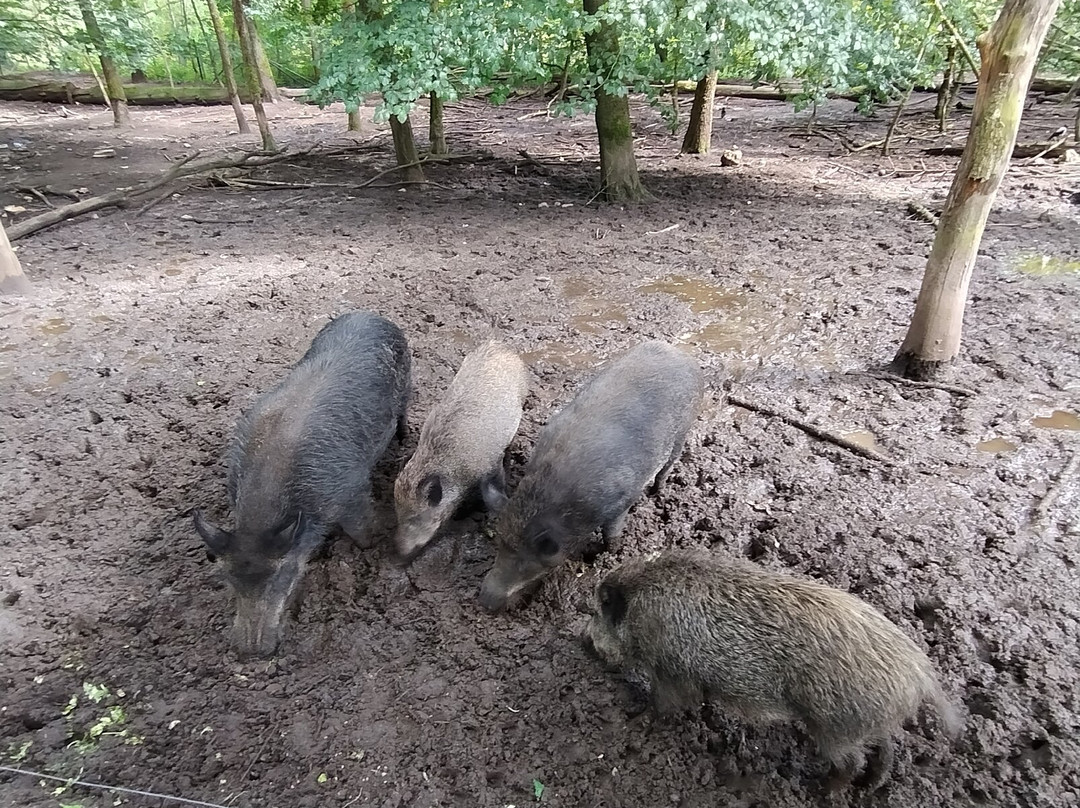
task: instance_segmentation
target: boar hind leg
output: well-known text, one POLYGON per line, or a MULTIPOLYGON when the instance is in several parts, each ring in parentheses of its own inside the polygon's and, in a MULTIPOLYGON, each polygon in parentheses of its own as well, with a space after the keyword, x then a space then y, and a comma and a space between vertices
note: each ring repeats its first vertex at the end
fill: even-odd
POLYGON ((617 549, 624 529, 629 509, 623 511, 602 526, 601 531, 606 551, 613 551, 617 549))
POLYGON ((371 508, 369 502, 365 501, 354 506, 352 510, 341 519, 339 525, 342 530, 358 547, 366 549, 372 547, 375 543, 371 523, 371 508))
POLYGON ((682 454, 684 440, 680 439, 677 443, 670 456, 666 462, 657 473, 648 491, 648 496, 653 496, 657 495, 665 483, 673 466, 682 454))
POLYGON ((829 792, 837 791, 852 784, 856 776, 863 767, 864 759, 863 749, 857 745, 853 745, 847 740, 827 735, 823 736, 819 734, 817 740, 822 752, 832 765, 829 773, 826 779, 825 786, 829 792))

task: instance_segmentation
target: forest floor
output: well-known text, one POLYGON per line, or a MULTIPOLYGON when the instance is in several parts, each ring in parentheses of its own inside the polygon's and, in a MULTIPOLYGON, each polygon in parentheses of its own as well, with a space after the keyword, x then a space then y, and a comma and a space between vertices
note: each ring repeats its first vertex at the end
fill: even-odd
MULTIPOLYGON (((321 151, 249 175, 298 187, 190 182, 140 216, 132 209, 81 218, 17 242, 34 296, 0 301, 0 764, 230 806, 566 806, 576 808, 880 806, 1077 806, 1080 778, 1080 475, 1069 461, 1080 453, 1080 167, 1015 160, 989 222, 975 270, 962 353, 948 380, 973 394, 906 386, 870 376, 893 357, 911 315, 934 230, 907 212, 908 200, 939 210, 957 159, 924 155, 926 146, 963 143, 966 113, 956 112, 948 136, 935 134, 930 97, 918 96, 902 117, 894 155, 844 148, 882 138, 892 111, 864 119, 849 102, 830 102, 812 119, 782 103, 729 99, 718 107, 712 157, 685 158, 653 109, 634 103, 639 168, 656 201, 631 208, 593 202, 599 162, 590 118, 546 120, 543 99, 520 99, 498 110, 474 100, 447 109, 450 148, 470 159, 427 167, 429 186, 358 187, 392 162, 388 128, 366 119, 361 133, 344 133, 344 113, 285 102, 270 108, 279 143, 298 149, 322 140, 321 151), (700 358, 715 391, 665 489, 635 506, 620 553, 564 567, 524 608, 497 617, 481 612, 475 595, 493 554, 477 516, 461 521, 406 571, 396 566, 386 544, 364 552, 339 539, 307 571, 305 594, 275 660, 240 663, 229 650, 230 600, 190 523, 193 506, 228 520, 222 454, 241 409, 284 374, 329 317, 351 308, 375 309, 400 323, 413 346, 416 395, 405 446, 393 445, 376 478, 381 535, 392 532, 391 478, 415 443, 421 422, 470 346, 492 332, 521 350, 536 376, 520 434, 512 447, 511 485, 548 415, 600 361, 648 337, 678 341, 700 358), (902 737, 893 775, 879 792, 823 792, 818 754, 798 726, 747 727, 711 708, 664 724, 628 723, 631 693, 584 649, 579 636, 597 579, 626 558, 663 547, 701 545, 820 580, 869 600, 926 649, 967 722, 955 745, 917 729, 902 737), (724 400, 724 389, 878 449, 891 463, 866 458, 724 400), (738 146, 743 164, 722 168, 719 150, 738 146)), ((0 171, 6 184, 104 192, 153 177, 190 149, 245 145, 227 108, 133 109, 133 128, 116 133, 101 109, 0 104, 0 171)), ((173 803, 0 772, 0 806, 168 805, 173 803)), ((1027 111, 1020 141, 1044 141, 1075 112, 1047 101, 1027 111)), ((38 198, 5 190, 1 202, 38 212, 38 198)))

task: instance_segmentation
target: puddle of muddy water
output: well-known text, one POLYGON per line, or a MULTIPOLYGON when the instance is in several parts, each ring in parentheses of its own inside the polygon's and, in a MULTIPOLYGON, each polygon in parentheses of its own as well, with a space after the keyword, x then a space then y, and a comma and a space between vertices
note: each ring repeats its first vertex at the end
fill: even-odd
POLYGON ((591 353, 571 344, 559 341, 544 341, 537 349, 521 353, 521 359, 530 367, 538 362, 542 361, 552 365, 563 366, 576 369, 590 367, 598 363, 597 357, 591 353))
POLYGON ((51 318, 39 327, 40 332, 50 335, 58 335, 70 331, 72 327, 71 323, 62 318, 51 318))
POLYGON ((677 275, 672 275, 637 287, 637 291, 651 293, 661 293, 670 295, 688 304, 694 313, 706 313, 719 310, 729 310, 746 305, 746 297, 743 293, 729 291, 700 279, 677 275))
POLYGON ((1045 276, 1067 274, 1080 274, 1080 260, 1076 260, 1047 255, 1021 256, 1015 263, 1015 267, 1022 273, 1035 276, 1045 276))
POLYGON ((842 436, 853 443, 863 447, 864 448, 873 451, 882 452, 882 447, 878 444, 875 434, 867 430, 854 430, 856 431, 845 432, 842 436))
POLYGON ((1010 452, 1017 449, 1017 445, 1001 437, 994 438, 982 441, 976 444, 976 449, 981 452, 996 454, 1000 454, 1010 452))
POLYGON ((1080 417, 1073 413, 1062 410, 1054 410, 1052 414, 1048 416, 1038 416, 1033 418, 1031 422, 1036 428, 1066 430, 1076 431, 1080 429, 1080 417))

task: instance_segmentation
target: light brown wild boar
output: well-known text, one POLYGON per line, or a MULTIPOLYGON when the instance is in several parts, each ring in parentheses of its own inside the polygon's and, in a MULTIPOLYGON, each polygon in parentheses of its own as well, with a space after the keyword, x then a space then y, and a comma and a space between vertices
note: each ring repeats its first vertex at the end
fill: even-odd
POLYGON ((597 589, 599 609, 589 623, 588 638, 599 655, 611 665, 646 675, 651 680, 653 703, 657 713, 696 706, 707 700, 716 702, 736 716, 752 722, 801 721, 843 780, 850 780, 862 767, 867 746, 877 745, 882 755, 867 780, 877 788, 892 766, 892 735, 928 701, 933 705, 946 732, 954 738, 960 728, 959 719, 943 693, 927 656, 885 616, 858 598, 818 583, 775 573, 741 559, 717 557, 705 551, 668 551, 651 560, 637 558, 610 573, 597 589))
POLYGON ((398 526, 395 542, 399 553, 405 559, 412 559, 429 544, 468 494, 478 488, 486 506, 493 511, 506 500, 503 461, 505 451, 517 432, 528 387, 528 372, 523 362, 509 346, 496 341, 487 341, 467 355, 445 394, 432 409, 424 423, 416 450, 395 481, 395 498, 398 526))

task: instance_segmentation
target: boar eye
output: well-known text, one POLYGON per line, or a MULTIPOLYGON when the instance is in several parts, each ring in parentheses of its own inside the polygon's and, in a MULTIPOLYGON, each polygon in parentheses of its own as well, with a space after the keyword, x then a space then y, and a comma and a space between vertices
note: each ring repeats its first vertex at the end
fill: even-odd
POLYGON ((533 542, 535 551, 543 556, 553 556, 559 554, 560 546, 556 539, 547 533, 537 535, 533 542))
POLYGON ((429 506, 438 506, 442 500, 443 494, 440 476, 432 474, 425 478, 421 483, 419 487, 420 492, 425 496, 428 502, 429 506))

